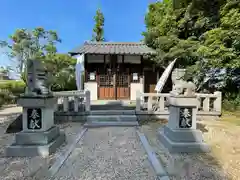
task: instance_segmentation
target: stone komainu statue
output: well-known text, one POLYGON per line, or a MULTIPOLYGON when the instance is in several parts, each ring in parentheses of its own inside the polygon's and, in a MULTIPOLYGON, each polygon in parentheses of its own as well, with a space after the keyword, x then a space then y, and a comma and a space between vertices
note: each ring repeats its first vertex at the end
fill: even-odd
POLYGON ((48 80, 48 73, 44 68, 42 62, 39 60, 28 60, 27 65, 27 89, 25 93, 25 95, 36 96, 52 96, 52 94, 50 90, 47 82, 48 80))
POLYGON ((173 94, 178 95, 191 96, 195 96, 195 92, 196 88, 195 84, 193 82, 179 81, 178 83, 174 85, 172 92, 173 94))

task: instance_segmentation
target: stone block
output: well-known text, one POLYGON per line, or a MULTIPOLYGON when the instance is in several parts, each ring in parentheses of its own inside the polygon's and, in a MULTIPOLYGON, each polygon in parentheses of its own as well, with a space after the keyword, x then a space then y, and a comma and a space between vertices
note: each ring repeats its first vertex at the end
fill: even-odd
POLYGON ((105 121, 109 122, 114 121, 124 122, 131 121, 137 121, 137 117, 134 115, 110 115, 106 116, 102 115, 90 115, 86 117, 87 121, 105 121))
POLYGON ((175 142, 170 139, 169 138, 164 132, 164 130, 160 130, 158 134, 159 141, 167 148, 169 152, 174 153, 202 153, 209 152, 210 150, 209 146, 206 143, 202 142, 183 142, 175 141, 175 142))
POLYGON ((172 96, 170 96, 169 100, 169 104, 172 106, 182 107, 186 106, 184 107, 193 107, 197 106, 198 102, 198 101, 196 97, 176 96, 178 97, 172 96))
POLYGON ((23 121, 22 120, 23 126, 23 132, 44 132, 54 126, 54 109, 56 102, 56 98, 52 97, 41 98, 37 97, 23 97, 19 98, 18 103, 18 104, 22 106, 23 106, 23 113, 22 117, 23 121), (29 125, 31 121, 32 117, 33 116, 38 117, 34 119, 33 126, 34 124, 35 128, 30 128, 29 125), (38 123, 36 127, 34 122, 37 118, 38 123))
POLYGON ((182 129, 184 128, 180 128, 180 119, 182 118, 180 114, 181 114, 180 111, 186 109, 188 109, 189 115, 189 117, 187 118, 191 119, 192 123, 191 122, 191 127, 188 127, 189 131, 191 129, 196 129, 196 121, 197 115, 196 117, 197 112, 197 108, 195 107, 196 108, 192 108, 181 106, 183 107, 170 106, 169 108, 170 114, 168 120, 168 124, 167 126, 172 129, 182 129))
POLYGON ((23 111, 23 122, 22 120, 23 126, 23 131, 26 132, 44 132, 48 130, 50 128, 54 126, 54 110, 49 108, 41 108, 40 111, 41 111, 40 114, 41 118, 40 116, 39 121, 41 121, 41 127, 38 129, 31 129, 27 126, 29 126, 28 118, 29 120, 29 115, 28 110, 36 110, 40 109, 36 107, 29 108, 25 108, 24 106, 23 111))
POLYGON ((53 139, 49 144, 45 145, 21 145, 13 144, 10 146, 6 148, 6 156, 9 157, 32 157, 37 156, 46 157, 55 152, 56 152, 57 148, 61 146, 65 141, 65 134, 61 132, 59 136, 56 137, 58 138, 53 139))
POLYGON ((100 122, 94 121, 92 122, 88 122, 84 124, 84 127, 89 128, 107 127, 113 127, 111 126, 122 127, 126 127, 139 126, 138 122, 137 121, 123 122, 100 122))
POLYGON ((19 145, 37 145, 35 144, 41 145, 45 145, 49 144, 52 140, 58 136, 59 136, 60 131, 59 128, 55 126, 44 132, 21 132, 16 134, 15 139, 16 140, 15 143, 19 145))
POLYGON ((18 99, 17 104, 23 107, 30 108, 35 107, 52 108, 53 108, 53 106, 57 103, 57 99, 56 98, 51 96, 47 97, 27 97, 23 96, 18 99))
POLYGON ((185 129, 172 129, 167 126, 164 126, 163 129, 164 134, 172 141, 175 142, 203 142, 203 138, 202 133, 200 130, 196 129, 189 129, 191 130, 185 129))

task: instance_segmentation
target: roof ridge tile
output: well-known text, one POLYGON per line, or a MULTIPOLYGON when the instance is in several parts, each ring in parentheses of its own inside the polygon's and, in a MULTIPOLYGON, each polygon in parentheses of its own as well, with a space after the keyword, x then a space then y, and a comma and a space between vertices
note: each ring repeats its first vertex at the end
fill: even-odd
POLYGON ((80 47, 69 53, 72 54, 80 54, 84 53, 97 54, 128 54, 141 55, 152 54, 156 54, 156 51, 149 47, 145 44, 142 42, 94 42, 90 41, 92 42, 86 42, 80 47))

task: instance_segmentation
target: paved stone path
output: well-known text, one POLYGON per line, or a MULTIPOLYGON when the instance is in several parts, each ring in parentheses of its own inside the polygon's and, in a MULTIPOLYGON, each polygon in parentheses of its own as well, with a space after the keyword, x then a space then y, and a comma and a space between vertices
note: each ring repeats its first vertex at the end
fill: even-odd
POLYGON ((155 174, 147 158, 147 156, 142 146, 140 141, 137 136, 135 127, 110 127, 106 128, 89 129, 86 133, 83 138, 76 146, 76 147, 55 176, 55 180, 98 180, 152 180, 156 179, 155 174))

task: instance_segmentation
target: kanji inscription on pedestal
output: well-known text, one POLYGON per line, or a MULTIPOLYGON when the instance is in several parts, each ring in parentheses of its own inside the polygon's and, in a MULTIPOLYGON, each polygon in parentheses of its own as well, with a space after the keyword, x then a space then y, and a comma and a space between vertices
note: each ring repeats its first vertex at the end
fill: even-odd
POLYGON ((180 108, 179 124, 179 127, 182 128, 191 128, 192 126, 192 109, 190 108, 180 108))
POLYGON ((42 115, 41 110, 40 108, 37 108, 33 109, 28 109, 27 112, 27 123, 28 129, 41 129, 42 127, 42 115))

